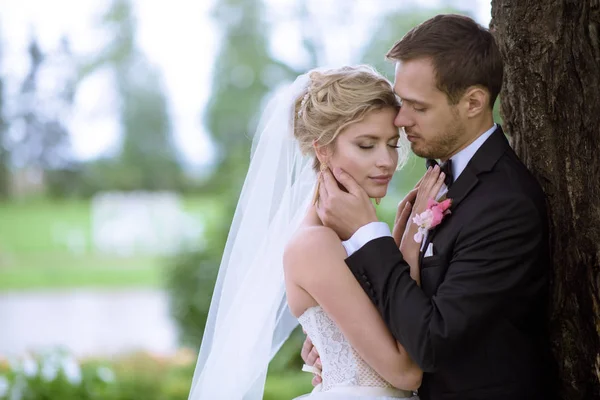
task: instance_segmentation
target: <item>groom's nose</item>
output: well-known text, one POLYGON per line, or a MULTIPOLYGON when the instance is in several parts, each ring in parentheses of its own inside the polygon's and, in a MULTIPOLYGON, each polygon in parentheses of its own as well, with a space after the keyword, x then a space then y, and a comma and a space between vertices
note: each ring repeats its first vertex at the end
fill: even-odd
POLYGON ((404 106, 405 107, 400 107, 400 108, 396 117, 394 121, 395 126, 399 128, 406 127, 410 127, 414 125, 414 121, 411 117, 410 114, 410 110, 409 112, 408 107, 404 106))

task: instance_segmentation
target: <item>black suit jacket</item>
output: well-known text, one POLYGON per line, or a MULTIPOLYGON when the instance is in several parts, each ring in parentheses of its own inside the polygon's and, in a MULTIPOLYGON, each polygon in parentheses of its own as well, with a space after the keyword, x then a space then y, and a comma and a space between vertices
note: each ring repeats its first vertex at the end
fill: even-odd
POLYGON ((408 266, 391 237, 379 238, 368 243, 345 261, 382 315, 390 330, 424 372, 423 381, 419 393, 422 400, 486 400, 551 399, 555 397, 554 377, 547 330, 547 284, 551 268, 548 245, 548 232, 545 198, 538 183, 513 152, 499 126, 475 154, 448 192, 447 197, 453 200, 451 211, 437 228, 429 232, 424 248, 433 243, 434 256, 426 257, 421 253, 421 288, 410 278, 408 266))

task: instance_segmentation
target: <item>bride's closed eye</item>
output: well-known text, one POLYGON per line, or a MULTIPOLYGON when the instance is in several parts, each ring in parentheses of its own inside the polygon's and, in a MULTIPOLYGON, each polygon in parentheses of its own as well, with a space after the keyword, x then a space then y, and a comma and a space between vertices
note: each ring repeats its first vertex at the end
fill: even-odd
MULTIPOLYGON (((364 150, 369 150, 374 148, 376 146, 372 145, 367 145, 369 146, 362 145, 358 145, 358 147, 364 150)), ((401 146, 390 144, 386 145, 391 148, 397 149, 401 146)))
MULTIPOLYGON (((367 150, 372 149, 376 146, 373 144, 357 144, 358 147, 364 150, 367 150)), ((401 147, 398 144, 398 140, 396 140, 392 143, 388 143, 387 146, 391 148, 397 149, 401 147)))

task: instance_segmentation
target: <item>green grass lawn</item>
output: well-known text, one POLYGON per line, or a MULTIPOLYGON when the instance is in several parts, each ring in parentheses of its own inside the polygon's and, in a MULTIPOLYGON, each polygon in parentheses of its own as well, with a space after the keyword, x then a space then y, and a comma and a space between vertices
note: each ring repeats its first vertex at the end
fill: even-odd
MULTIPOLYGON (((45 199, 33 199, 27 201, 0 203, 0 290, 9 290, 39 288, 79 287, 159 286, 161 282, 161 270, 165 261, 159 257, 140 256, 130 257, 120 257, 97 254, 91 247, 91 232, 90 203, 85 200, 52 201, 45 199)), ((199 216, 208 224, 217 222, 218 210, 216 202, 207 199, 190 197, 183 200, 185 210, 195 216, 199 216)))

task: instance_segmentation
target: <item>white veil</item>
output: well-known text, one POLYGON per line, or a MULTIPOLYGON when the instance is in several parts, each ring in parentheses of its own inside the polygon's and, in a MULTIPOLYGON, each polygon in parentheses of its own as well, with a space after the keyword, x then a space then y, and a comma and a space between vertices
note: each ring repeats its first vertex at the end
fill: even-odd
POLYGON ((312 158, 303 156, 293 135, 294 108, 295 100, 306 92, 310 80, 307 74, 299 76, 294 83, 278 91, 268 104, 259 124, 253 143, 251 162, 235 213, 220 267, 190 393, 189 400, 262 400, 268 364, 298 323, 289 311, 286 300, 282 260, 284 248, 305 214, 315 189, 316 175, 312 168, 312 158))

